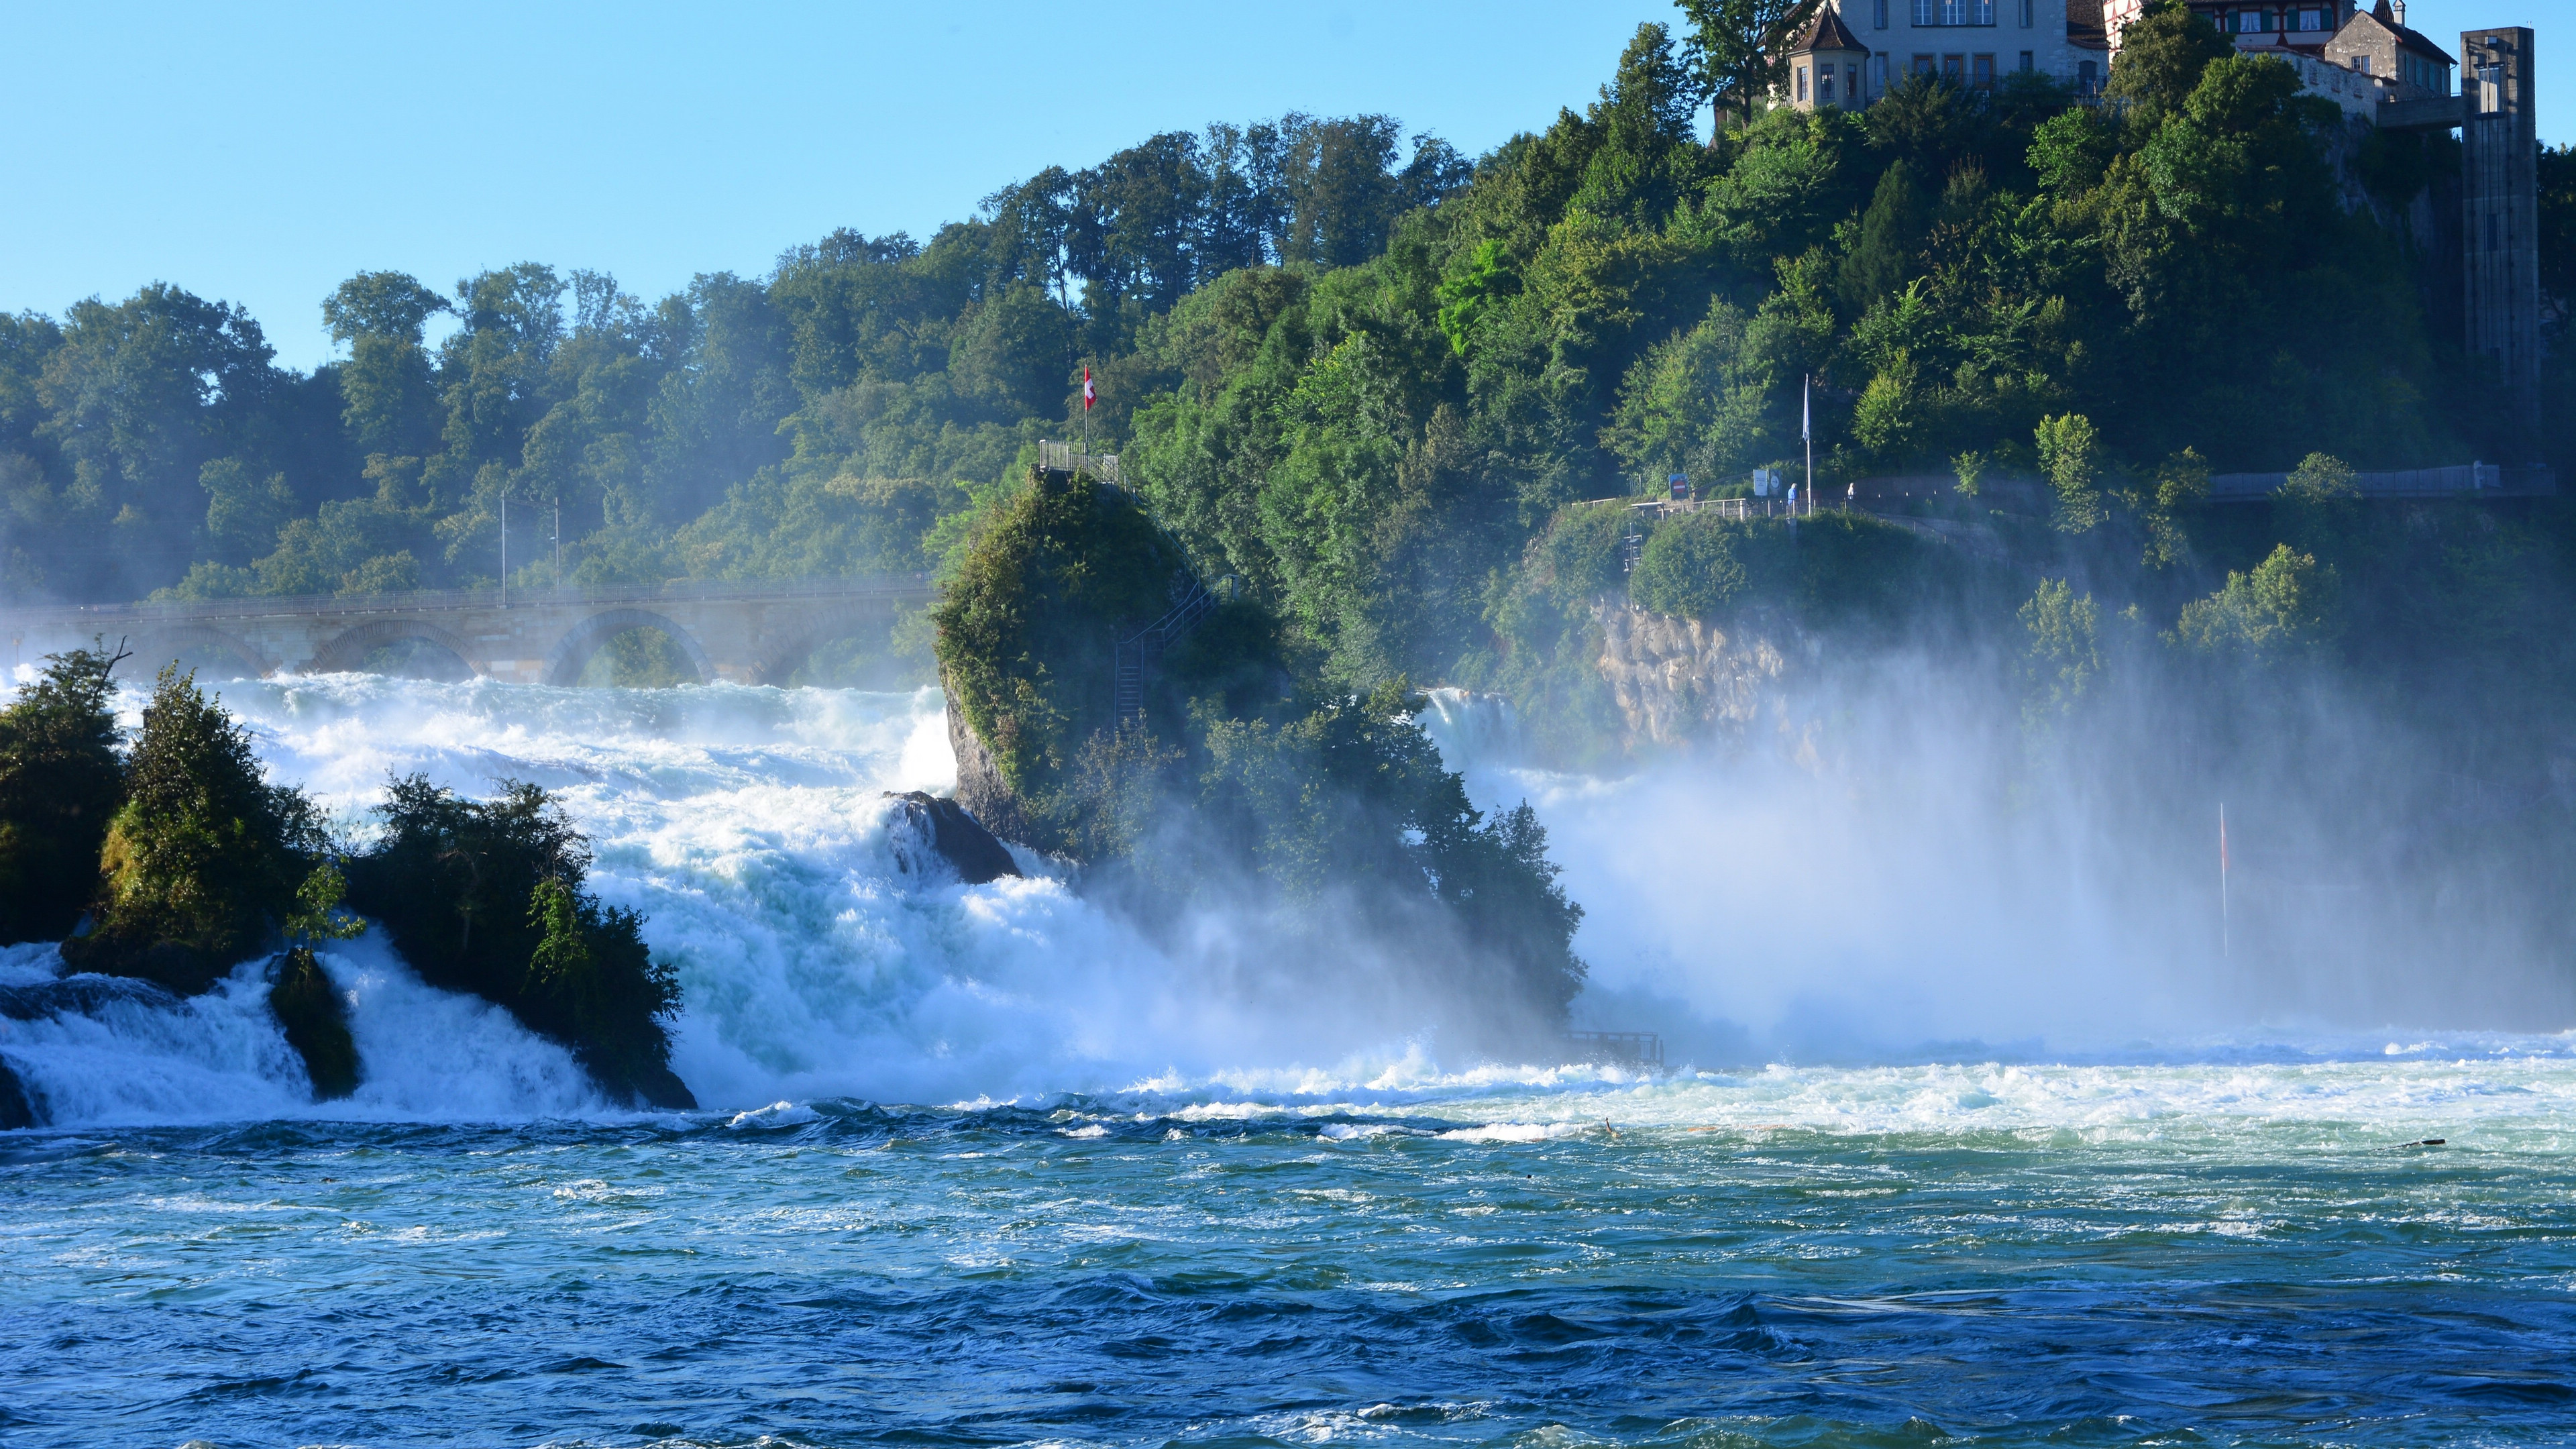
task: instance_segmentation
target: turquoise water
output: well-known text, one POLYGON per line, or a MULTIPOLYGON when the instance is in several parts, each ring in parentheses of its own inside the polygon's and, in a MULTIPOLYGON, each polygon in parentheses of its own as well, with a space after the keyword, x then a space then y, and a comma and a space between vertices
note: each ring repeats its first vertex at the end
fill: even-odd
MULTIPOLYGON (((0 956, 0 1047, 52 1124, 0 1137, 0 1433, 8 1444, 698 1445, 1631 1444, 2522 1444, 2576 1441, 2576 1036, 2179 1019, 2193 981, 2067 972, 2025 989, 2011 953, 1974 972, 1948 954, 1977 921, 1914 916, 1910 979, 1851 911, 1815 927, 1829 952, 1744 954, 1686 930, 1700 904, 1625 897, 1587 785, 1484 776, 1479 789, 1537 788, 1590 904, 1595 1024, 1658 1027, 1698 1066, 1647 1077, 1602 1068, 1457 1064, 1341 1001, 1262 996, 1145 944, 1050 879, 943 886, 902 870, 876 791, 940 780, 935 699, 719 690, 650 697, 343 680, 234 687, 268 757, 352 820, 386 768, 421 768, 465 786, 512 774, 559 787, 600 845, 602 894, 647 910, 691 997, 675 1061, 709 1110, 634 1116, 596 1102, 562 1053, 476 1003, 430 991, 372 938, 324 958, 350 1004, 367 1083, 352 1102, 314 1107, 247 974, 190 1004, 67 991, 40 949, 0 956), (1917 977, 1995 1044, 1887 1046, 1895 984, 1917 977), (1840 1054, 1783 1045, 1841 1032, 1840 1054)), ((1920 1034, 1953 1039, 1963 1022, 1921 1010, 1920 1034)))
POLYGON ((2576 1230, 2563 1129, 2576 1063, 2559 1054, 2453 1061, 1791 1071, 1666 1083, 1353 1094, 1330 1101, 1086 1100, 1029 1108, 906 1109, 833 1101, 702 1119, 514 1126, 273 1124, 61 1134, 12 1143, 0 1168, 7 1435, 25 1443, 959 1444, 1312 1443, 2528 1443, 2576 1440, 2576 1230))

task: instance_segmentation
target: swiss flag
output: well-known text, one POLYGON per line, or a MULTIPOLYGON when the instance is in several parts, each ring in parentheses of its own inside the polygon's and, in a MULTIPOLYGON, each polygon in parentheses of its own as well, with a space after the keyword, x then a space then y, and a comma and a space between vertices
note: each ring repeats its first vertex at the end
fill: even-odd
POLYGON ((1086 411, 1092 410, 1096 400, 1096 390, 1090 370, 1086 365, 1084 371, 1082 395, 1083 405, 1086 411))

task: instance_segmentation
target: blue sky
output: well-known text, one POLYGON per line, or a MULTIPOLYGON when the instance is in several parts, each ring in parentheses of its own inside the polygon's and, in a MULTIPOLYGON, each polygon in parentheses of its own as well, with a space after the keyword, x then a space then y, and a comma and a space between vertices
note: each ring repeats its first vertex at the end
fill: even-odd
MULTIPOLYGON (((1002 185, 1050 164, 1083 165, 1156 131, 1280 114, 1384 111, 1475 154, 1591 98, 1639 20, 1676 18, 1664 3, 1478 3, 814 5, 153 5, 0 3, 0 125, 0 310, 57 312, 83 296, 121 297, 156 279, 250 307, 286 364, 306 368, 331 356, 318 302, 340 280, 361 269, 403 269, 442 289, 474 270, 526 260, 609 271, 649 301, 704 271, 764 272, 781 249, 840 227, 925 234, 1002 185)), ((2414 0, 2409 20, 2447 44, 2465 23, 2550 25, 2566 0, 2414 0)), ((2576 60, 2543 88, 2543 136, 2566 137, 2571 91, 2576 60)))

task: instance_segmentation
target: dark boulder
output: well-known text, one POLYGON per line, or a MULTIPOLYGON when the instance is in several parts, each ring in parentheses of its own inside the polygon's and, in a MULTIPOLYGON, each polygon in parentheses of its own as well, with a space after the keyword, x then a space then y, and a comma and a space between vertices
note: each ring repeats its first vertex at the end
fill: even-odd
POLYGON ((125 929, 114 925, 63 941, 61 951, 66 964, 76 971, 146 981, 183 997, 203 994, 230 973, 235 961, 202 946, 152 935, 149 928, 125 929))
POLYGON ((39 1125, 38 1117, 20 1081, 5 1059, 0 1057, 0 1130, 20 1129, 39 1125))
POLYGON ((289 1043, 305 1061, 317 1102, 350 1097, 359 1082, 359 1063, 344 1004, 309 948, 298 948, 287 953, 279 962, 267 1000, 289 1043))
POLYGON ((667 1065, 645 1064, 629 1073, 623 1086, 632 1094, 628 1103, 639 1102, 648 1107, 664 1110, 696 1110, 699 1105, 693 1094, 667 1065))
MULTIPOLYGON (((913 835, 952 870, 965 884, 981 884, 998 878, 1022 876, 1006 847, 957 801, 917 792, 886 792, 885 798, 895 801, 913 835)), ((910 868, 904 852, 899 847, 898 860, 910 868)))
POLYGON ((154 1008, 176 1008, 180 999, 167 989, 147 981, 102 975, 76 975, 67 978, 0 987, 0 1019, 31 1021, 54 1019, 65 1015, 94 1016, 110 1004, 131 1003, 154 1008))

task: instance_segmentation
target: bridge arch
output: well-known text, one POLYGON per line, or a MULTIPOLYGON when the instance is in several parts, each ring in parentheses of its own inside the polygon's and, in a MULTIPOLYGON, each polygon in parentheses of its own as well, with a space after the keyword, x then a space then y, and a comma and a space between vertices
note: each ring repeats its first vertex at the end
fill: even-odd
POLYGON ((191 655, 200 661, 225 660, 241 670, 237 678, 261 678, 272 672, 275 666, 247 643, 221 630, 203 624, 178 623, 159 626, 137 634, 128 646, 134 662, 153 673, 176 660, 185 668, 191 655))
POLYGON ((361 672, 376 649, 407 642, 428 643, 453 656, 469 675, 487 672, 477 665, 465 640, 422 619, 372 619, 345 630, 323 645, 303 668, 305 673, 361 672))
POLYGON ((647 628, 659 631, 680 648, 702 683, 713 682, 718 673, 707 651, 687 630, 660 614, 641 609, 621 608, 606 610, 578 623, 548 651, 539 677, 549 685, 576 685, 592 656, 611 639, 631 629, 647 628))
POLYGON ((898 603, 887 598, 863 598, 832 602, 798 612, 795 628, 781 632, 766 642, 754 664, 753 682, 783 687, 818 647, 833 641, 862 634, 881 635, 889 632, 898 618, 898 603))

